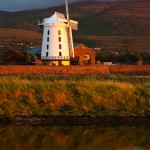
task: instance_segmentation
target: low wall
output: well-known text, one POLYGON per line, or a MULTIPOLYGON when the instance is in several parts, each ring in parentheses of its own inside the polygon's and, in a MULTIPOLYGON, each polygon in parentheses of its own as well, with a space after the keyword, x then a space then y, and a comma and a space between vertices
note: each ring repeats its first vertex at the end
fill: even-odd
POLYGON ((112 73, 117 73, 129 75, 150 75, 150 65, 140 65, 142 66, 134 65, 122 65, 120 66, 108 66, 109 70, 109 71, 112 75, 112 73))
POLYGON ((141 66, 135 65, 130 65, 112 66, 99 66, 95 65, 87 66, 41 66, 34 66, 11 65, 5 66, 0 66, 0 75, 12 75, 31 74, 59 74, 82 75, 94 74, 101 75, 116 74, 135 75, 150 75, 150 65, 145 65, 141 66))
POLYGON ((30 74, 71 74, 69 75, 74 74, 80 75, 89 74, 94 74, 107 75, 109 74, 109 70, 107 66, 25 66, 10 65, 6 66, 0 66, 0 75, 13 75, 30 74))

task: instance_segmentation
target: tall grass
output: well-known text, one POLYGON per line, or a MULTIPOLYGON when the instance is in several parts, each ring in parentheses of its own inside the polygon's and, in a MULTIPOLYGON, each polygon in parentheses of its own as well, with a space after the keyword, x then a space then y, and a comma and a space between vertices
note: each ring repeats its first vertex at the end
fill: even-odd
POLYGON ((4 114, 8 116, 21 115, 55 115, 76 116, 80 116, 84 115, 89 116, 103 116, 107 115, 112 116, 147 115, 150 115, 150 77, 109 76, 104 77, 98 76, 81 76, 59 75, 24 75, 20 76, 0 76, 0 114, 4 114))

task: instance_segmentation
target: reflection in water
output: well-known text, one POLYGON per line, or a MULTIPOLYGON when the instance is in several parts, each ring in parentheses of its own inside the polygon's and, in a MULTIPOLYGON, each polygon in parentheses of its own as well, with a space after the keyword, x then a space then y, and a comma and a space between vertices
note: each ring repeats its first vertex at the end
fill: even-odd
POLYGON ((4 126, 0 125, 0 150, 126 150, 132 150, 136 149, 137 150, 145 150, 150 149, 150 127, 146 126, 4 126))

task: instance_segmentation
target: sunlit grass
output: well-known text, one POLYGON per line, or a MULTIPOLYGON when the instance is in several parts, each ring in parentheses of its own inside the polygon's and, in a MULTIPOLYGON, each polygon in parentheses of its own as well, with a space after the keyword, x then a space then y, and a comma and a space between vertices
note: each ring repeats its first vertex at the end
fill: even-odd
POLYGON ((115 116, 142 115, 150 115, 150 77, 120 76, 107 76, 103 77, 99 76, 90 76, 50 75, 24 75, 20 76, 0 76, 0 114, 4 114, 8 116, 19 115, 61 115, 80 116, 84 115, 91 116, 96 116, 111 115, 115 116))

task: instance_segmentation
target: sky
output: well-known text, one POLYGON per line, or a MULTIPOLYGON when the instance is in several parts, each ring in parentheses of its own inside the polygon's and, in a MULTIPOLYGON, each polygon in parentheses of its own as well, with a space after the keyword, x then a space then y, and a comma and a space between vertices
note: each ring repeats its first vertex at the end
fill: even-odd
MULTIPOLYGON (((12 12, 17 11, 28 10, 37 9, 48 8, 54 6, 63 5, 65 2, 65 0, 0 0, 0 11, 8 11, 12 12)), ((86 0, 67 0, 70 2, 68 3, 83 1, 88 1, 86 0)), ((117 0, 90 0, 93 1, 119 1, 117 0)))

